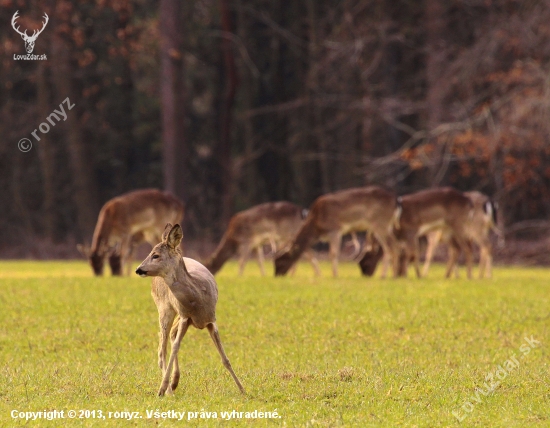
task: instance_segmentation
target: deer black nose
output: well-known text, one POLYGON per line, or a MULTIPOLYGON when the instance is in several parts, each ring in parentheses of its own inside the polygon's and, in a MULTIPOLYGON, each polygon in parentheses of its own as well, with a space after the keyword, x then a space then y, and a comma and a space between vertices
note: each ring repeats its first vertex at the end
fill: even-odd
POLYGON ((137 274, 141 276, 146 276, 147 272, 142 269, 138 267, 135 272, 137 274))

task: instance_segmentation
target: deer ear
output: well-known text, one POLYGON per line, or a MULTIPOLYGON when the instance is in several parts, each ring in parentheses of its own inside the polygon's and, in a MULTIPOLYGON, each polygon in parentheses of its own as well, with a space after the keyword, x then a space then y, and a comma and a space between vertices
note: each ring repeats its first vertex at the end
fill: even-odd
POLYGON ((180 225, 176 223, 172 228, 169 233, 167 238, 166 241, 169 247, 174 248, 174 249, 178 247, 183 237, 183 232, 180 225))
POLYGON ((162 237, 162 241, 165 243, 171 230, 173 226, 171 223, 167 223, 163 232, 162 237))

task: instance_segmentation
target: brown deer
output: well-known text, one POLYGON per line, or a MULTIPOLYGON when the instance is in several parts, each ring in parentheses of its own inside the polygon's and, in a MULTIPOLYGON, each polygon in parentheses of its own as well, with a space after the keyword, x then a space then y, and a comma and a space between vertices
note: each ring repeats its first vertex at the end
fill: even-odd
POLYGON ((184 207, 182 202, 169 193, 154 189, 141 189, 124 194, 107 201, 100 211, 93 237, 91 248, 87 249, 83 246, 78 246, 79 249, 89 260, 95 275, 99 276, 103 274, 104 261, 108 256, 111 269, 113 275, 122 275, 125 266, 128 276, 131 268, 131 262, 134 248, 143 242, 148 242, 153 246, 160 241, 164 225, 169 222, 175 223, 183 221, 184 207))
MULTIPOLYGON (((413 260, 417 277, 421 277, 419 265, 419 238, 433 231, 446 230, 451 235, 456 246, 465 253, 467 266, 468 278, 471 278, 472 254, 467 232, 467 225, 473 215, 473 202, 461 192, 449 187, 425 190, 400 197, 399 201, 401 212, 395 233, 405 251, 405 256, 400 258, 403 263, 413 260)), ((449 259, 445 277, 449 277, 456 261, 456 255, 449 259)), ((406 268, 401 267, 400 272, 406 272, 406 268)))
MULTIPOLYGON (((243 274, 246 263, 252 251, 256 251, 261 272, 265 276, 263 244, 270 244, 273 253, 290 242, 303 223, 304 214, 308 212, 297 205, 287 202, 281 201, 261 204, 235 214, 230 220, 226 231, 213 255, 205 262, 205 266, 214 274, 218 272, 226 261, 235 254, 239 253, 239 275, 243 274)), ((304 255, 310 260, 316 274, 320 273, 317 261, 310 251, 304 255)))
POLYGON ((377 186, 371 186, 360 188, 355 188, 322 195, 313 202, 305 222, 296 235, 290 249, 275 259, 275 275, 282 275, 286 274, 303 252, 312 244, 319 240, 328 240, 330 248, 329 253, 332 263, 332 270, 335 278, 338 274, 338 260, 342 236, 348 233, 359 231, 370 231, 376 238, 383 250, 386 263, 394 261, 394 275, 397 271, 397 265, 393 256, 395 249, 395 242, 392 232, 392 225, 396 220, 399 213, 397 199, 394 193, 377 186))
POLYGON ((152 276, 152 296, 158 309, 160 326, 158 356, 158 362, 163 374, 163 379, 158 392, 158 396, 163 396, 166 392, 170 393, 175 390, 179 382, 180 373, 177 355, 183 337, 190 326, 201 329, 206 327, 221 357, 223 364, 230 373, 241 392, 245 392, 243 387, 233 370, 229 360, 226 355, 217 329, 215 312, 218 295, 217 284, 211 272, 197 261, 189 258, 183 257, 179 248, 183 235, 180 225, 167 224, 160 243, 155 246, 149 255, 136 270, 136 274, 142 277, 152 276), (172 329, 173 339, 170 357, 167 365, 166 360, 166 350, 170 329, 172 329), (170 377, 174 366, 174 371, 171 384, 170 377))
MULTIPOLYGON (((502 236, 502 234, 497 227, 497 217, 498 205, 485 194, 475 191, 463 193, 472 201, 473 207, 473 214, 465 226, 465 232, 470 241, 475 242, 480 248, 479 273, 479 278, 484 278, 486 273, 489 278, 492 276, 492 246, 490 238, 490 233, 492 229, 497 235, 502 236)), ((456 260, 459 250, 452 236, 451 232, 447 229, 440 229, 426 234, 428 242, 423 270, 423 276, 427 275, 433 256, 435 249, 440 242, 446 242, 449 246, 449 256, 451 260, 456 260)), ((453 267, 456 273, 456 262, 453 267)))

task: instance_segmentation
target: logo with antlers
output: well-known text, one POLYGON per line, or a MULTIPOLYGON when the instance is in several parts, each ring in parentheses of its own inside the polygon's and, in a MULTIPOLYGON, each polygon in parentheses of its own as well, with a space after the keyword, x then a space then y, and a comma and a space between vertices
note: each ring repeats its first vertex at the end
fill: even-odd
POLYGON ((12 18, 12 26, 17 33, 21 35, 22 38, 25 42, 25 48, 28 54, 30 54, 34 51, 35 42, 37 38, 45 28, 49 20, 48 14, 44 13, 44 17, 45 21, 41 29, 39 30, 34 30, 32 35, 30 37, 27 33, 26 29, 24 33, 19 30, 19 26, 16 27, 16 21, 18 17, 18 11, 16 11, 12 18))

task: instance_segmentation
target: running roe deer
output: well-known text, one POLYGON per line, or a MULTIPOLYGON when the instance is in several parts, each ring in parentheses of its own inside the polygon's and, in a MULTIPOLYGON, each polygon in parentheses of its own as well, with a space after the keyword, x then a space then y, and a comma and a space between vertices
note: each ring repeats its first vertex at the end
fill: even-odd
POLYGON ((207 328, 221 357, 223 364, 230 373, 241 392, 246 392, 235 374, 223 348, 217 327, 215 311, 218 295, 217 284, 212 274, 201 264, 195 260, 182 256, 179 246, 183 237, 183 233, 179 223, 173 226, 168 223, 162 236, 162 241, 154 247, 149 255, 136 270, 136 274, 142 277, 152 276, 152 296, 158 309, 160 326, 158 356, 158 362, 163 374, 163 379, 158 392, 158 396, 163 396, 167 391, 171 393, 178 385, 180 374, 177 356, 183 336, 191 325, 199 329, 207 328), (169 361, 166 365, 166 348, 169 334, 173 325, 175 329, 169 361), (174 367, 172 382, 169 385, 172 367, 174 367), (177 315, 177 324, 173 323, 177 315))
POLYGON ((80 252, 89 260, 95 275, 99 276, 103 274, 104 259, 108 256, 111 269, 113 275, 121 275, 126 266, 126 275, 130 274, 132 256, 134 248, 143 242, 148 242, 153 246, 160 241, 164 226, 168 223, 175 223, 183 221, 184 207, 181 201, 169 193, 154 189, 142 189, 126 193, 107 201, 100 211, 94 233, 91 247, 77 246, 80 252))

